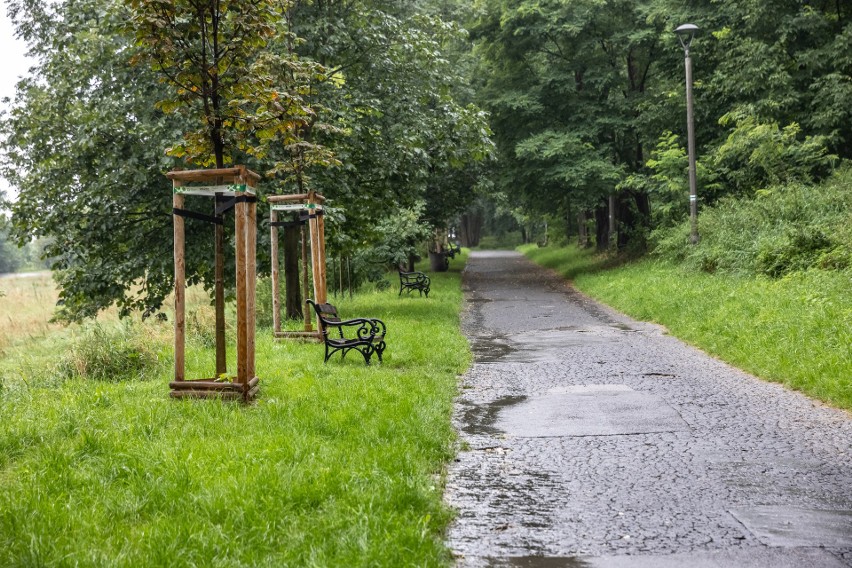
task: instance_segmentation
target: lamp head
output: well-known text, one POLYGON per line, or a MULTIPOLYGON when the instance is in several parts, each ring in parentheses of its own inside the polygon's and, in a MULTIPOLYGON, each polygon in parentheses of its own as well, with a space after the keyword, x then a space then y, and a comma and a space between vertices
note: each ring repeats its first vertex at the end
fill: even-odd
POLYGON ((677 34, 682 46, 687 53, 694 37, 699 28, 693 24, 684 24, 679 26, 675 29, 675 33, 677 34))

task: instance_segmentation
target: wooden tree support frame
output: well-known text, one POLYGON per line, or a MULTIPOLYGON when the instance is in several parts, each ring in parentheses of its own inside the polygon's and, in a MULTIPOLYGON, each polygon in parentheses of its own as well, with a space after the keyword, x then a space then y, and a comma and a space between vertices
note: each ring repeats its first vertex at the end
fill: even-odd
POLYGON ((175 286, 175 371, 170 396, 177 398, 191 397, 250 400, 258 393, 259 381, 255 369, 255 302, 256 280, 256 185, 261 176, 241 166, 223 169, 174 171, 165 174, 173 183, 175 286), (185 216, 200 216, 184 210, 185 194, 232 199, 235 219, 236 293, 237 310, 237 375, 233 377, 217 377, 187 380, 185 376, 185 298, 185 216))
POLYGON ((325 200, 323 196, 314 192, 299 194, 269 196, 267 200, 270 204, 271 263, 273 307, 273 334, 276 339, 303 339, 321 341, 321 331, 313 329, 310 310, 304 308, 304 331, 281 331, 281 317, 278 246, 278 212, 292 212, 307 216, 308 231, 302 230, 302 288, 306 295, 308 291, 308 260, 310 259, 313 284, 313 299, 319 303, 327 303, 327 285, 323 207, 325 200))

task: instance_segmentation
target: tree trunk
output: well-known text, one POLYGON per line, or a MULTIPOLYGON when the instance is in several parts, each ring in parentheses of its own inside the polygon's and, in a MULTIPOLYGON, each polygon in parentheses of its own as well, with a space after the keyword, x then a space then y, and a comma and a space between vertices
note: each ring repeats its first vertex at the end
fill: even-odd
POLYGON ((650 226, 650 200, 648 194, 643 192, 629 192, 620 196, 618 200, 617 213, 620 224, 624 229, 618 234, 618 245, 620 249, 628 246, 642 248, 646 245, 645 241, 647 230, 650 226))
POLYGON ((459 230, 459 237, 462 246, 469 247, 473 247, 478 246, 481 236, 481 232, 483 221, 483 216, 481 212, 477 211, 470 211, 461 215, 459 230))
POLYGON ((611 246, 615 243, 617 243, 618 237, 617 221, 619 217, 617 213, 618 205, 617 207, 618 197, 614 194, 610 194, 608 201, 608 245, 611 246))
POLYGON ((644 192, 638 192, 634 194, 634 199, 638 210, 641 215, 649 222, 650 218, 650 199, 648 194, 644 192))
POLYGON ((604 205, 600 205, 595 209, 596 241, 596 247, 598 251, 606 251, 609 246, 609 229, 608 208, 604 205))
MULTIPOLYGON (((225 326, 224 257, 225 236, 223 224, 215 224, 215 333, 216 355, 216 376, 227 374, 225 326)), ((213 108, 213 125, 210 133, 217 169, 224 168, 224 141, 222 137, 222 122, 219 116, 219 101, 216 88, 217 88, 216 78, 214 78, 211 101, 213 108)), ((204 110, 209 122, 211 114, 208 109, 204 110)), ((214 208, 218 205, 214 201, 214 208)))
POLYGON ((572 225, 572 209, 569 202, 566 207, 566 211, 564 215, 565 227, 565 235, 566 239, 570 240, 572 233, 573 228, 572 225))
POLYGON ((287 319, 299 319, 303 318, 301 293, 299 281, 300 276, 299 271, 300 242, 299 242, 301 231, 300 226, 293 226, 284 228, 284 265, 285 287, 285 311, 287 319))
POLYGON ((588 248, 590 244, 588 227, 587 223, 588 215, 587 211, 581 211, 578 215, 577 219, 578 225, 578 246, 581 248, 588 248))

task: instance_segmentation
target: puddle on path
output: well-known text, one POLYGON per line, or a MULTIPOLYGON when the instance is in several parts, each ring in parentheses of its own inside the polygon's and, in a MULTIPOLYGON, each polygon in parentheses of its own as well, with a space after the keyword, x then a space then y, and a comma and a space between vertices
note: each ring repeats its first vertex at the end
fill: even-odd
POLYGON ((618 339, 589 330, 569 326, 554 329, 529 331, 524 333, 508 335, 482 335, 473 338, 471 347, 477 363, 501 363, 558 362, 563 359, 563 353, 566 349, 590 347, 618 341, 618 339))
POLYGON ((848 548, 852 547, 852 510, 819 510, 780 506, 761 506, 759 507, 732 509, 730 513, 768 546, 785 547, 827 547, 848 548))
POLYGON ((634 391, 625 385, 602 385, 581 385, 554 389, 545 394, 536 396, 501 413, 496 424, 499 430, 518 437, 564 437, 626 435, 683 431, 688 430, 688 426, 673 407, 669 406, 662 398, 647 392, 634 391))
POLYGON ((592 565, 582 559, 566 557, 562 558, 558 557, 546 557, 528 556, 526 557, 520 557, 497 559, 489 559, 486 564, 487 568, 590 568, 592 565))
POLYGON ((501 410, 518 404, 526 400, 527 396, 509 396, 498 399, 494 402, 482 405, 471 405, 464 413, 462 430, 468 434, 473 435, 491 435, 503 433, 502 431, 494 426, 495 423, 501 410))
POLYGON ((506 341, 505 336, 499 335, 491 336, 479 336, 474 339, 471 346, 475 361, 479 363, 488 363, 499 362, 513 351, 506 341))
POLYGON ((524 396, 507 396, 486 404, 468 406, 462 417, 462 430, 469 435, 494 435, 507 433, 519 437, 567 437, 625 435, 685 431, 688 427, 676 410, 665 403, 661 398, 646 392, 637 392, 625 385, 602 385, 578 385, 554 389, 545 394, 532 397, 524 396))
POLYGON ((828 551, 816 548, 778 548, 766 547, 734 550, 701 552, 659 555, 632 555, 597 557, 542 557, 532 556, 508 558, 496 558, 486 557, 469 565, 487 568, 684 568, 725 568, 729 567, 746 568, 798 568, 804 566, 818 566, 822 568, 843 568, 846 564, 828 551))

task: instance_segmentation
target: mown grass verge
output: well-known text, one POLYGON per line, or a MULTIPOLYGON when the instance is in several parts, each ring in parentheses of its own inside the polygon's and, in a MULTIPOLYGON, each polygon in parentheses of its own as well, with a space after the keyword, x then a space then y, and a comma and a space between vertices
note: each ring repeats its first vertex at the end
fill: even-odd
MULTIPOLYGON (((69 337, 49 335, 32 344, 10 348, 0 363, 0 566, 446 566, 450 559, 441 539, 452 515, 441 500, 444 467, 455 451, 450 416, 457 376, 468 366, 470 354, 458 325, 461 299, 458 258, 450 273, 433 274, 430 298, 397 297, 397 288, 332 299, 344 317, 369 316, 384 318, 389 328, 384 364, 366 367, 357 352, 323 365, 321 343, 273 342, 269 328, 257 331, 257 367, 261 382, 260 398, 251 406, 215 401, 169 400, 171 334, 167 325, 137 322, 134 334, 147 337, 159 362, 142 372, 101 380, 62 373, 69 337), (18 359, 27 348, 35 352, 24 369, 18 359)), ((209 376, 214 356, 203 340, 190 337, 187 377, 209 376)))
POLYGON ((578 289, 634 318, 663 324, 670 333, 740 368, 768 380, 775 381, 841 408, 852 410, 852 274, 845 272, 814 270, 792 273, 782 278, 748 277, 690 272, 670 263, 649 259, 607 268, 606 261, 574 246, 539 248, 532 244, 521 248, 522 252, 538 263, 554 269, 573 281, 578 289))

